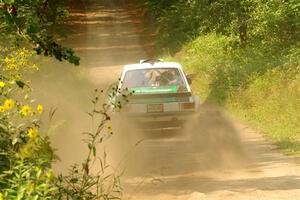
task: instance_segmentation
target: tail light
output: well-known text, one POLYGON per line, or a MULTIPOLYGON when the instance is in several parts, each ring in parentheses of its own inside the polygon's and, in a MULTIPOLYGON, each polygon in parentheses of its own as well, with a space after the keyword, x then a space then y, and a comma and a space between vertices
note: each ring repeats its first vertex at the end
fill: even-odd
POLYGON ((195 109, 195 103, 193 102, 187 102, 185 103, 181 103, 180 106, 181 110, 188 110, 195 109))

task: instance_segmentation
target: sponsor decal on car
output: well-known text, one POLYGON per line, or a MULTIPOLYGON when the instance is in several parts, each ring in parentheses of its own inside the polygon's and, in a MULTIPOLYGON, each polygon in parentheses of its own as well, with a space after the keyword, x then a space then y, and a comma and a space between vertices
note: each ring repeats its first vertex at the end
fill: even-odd
POLYGON ((134 92, 134 94, 152 94, 169 93, 177 93, 177 86, 175 85, 171 85, 173 86, 168 86, 152 87, 143 87, 133 88, 129 88, 130 93, 131 92, 134 92))

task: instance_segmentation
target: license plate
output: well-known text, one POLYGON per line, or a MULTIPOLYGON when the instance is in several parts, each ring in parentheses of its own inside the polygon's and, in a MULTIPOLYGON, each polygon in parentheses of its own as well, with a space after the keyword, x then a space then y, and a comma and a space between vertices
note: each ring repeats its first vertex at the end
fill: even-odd
POLYGON ((150 113, 156 113, 163 112, 163 104, 148 104, 147 107, 147 112, 150 113))

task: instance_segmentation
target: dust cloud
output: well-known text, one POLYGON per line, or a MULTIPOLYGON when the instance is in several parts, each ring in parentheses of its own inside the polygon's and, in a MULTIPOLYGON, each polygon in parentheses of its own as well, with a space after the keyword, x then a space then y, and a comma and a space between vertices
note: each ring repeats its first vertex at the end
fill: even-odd
MULTIPOLYGON (((121 117, 117 112, 112 114, 113 137, 105 143, 99 146, 99 152, 106 150, 108 157, 108 161, 116 170, 123 171, 122 182, 127 199, 206 199, 206 194, 211 195, 211 199, 230 199, 235 195, 236 199, 259 199, 262 194, 273 199, 274 191, 279 192, 281 199, 298 199, 285 197, 288 190, 293 197, 299 196, 299 167, 293 164, 285 157, 271 150, 272 146, 256 134, 245 130, 237 129, 237 125, 222 109, 204 102, 200 107, 200 113, 183 128, 178 130, 150 131, 142 131, 133 126, 136 122, 121 117)), ((87 149, 82 141, 82 132, 91 130, 91 121, 85 112, 90 110, 92 105, 90 101, 95 88, 105 89, 118 79, 124 64, 135 63, 142 59, 153 57, 153 34, 145 26, 140 9, 124 0, 89 0, 73 5, 70 19, 66 26, 69 34, 63 41, 66 45, 74 48, 81 58, 81 66, 75 67, 68 64, 46 59, 41 62, 41 70, 32 77, 34 91, 33 96, 43 103, 47 111, 57 109, 53 118, 50 122, 47 112, 43 115, 43 125, 51 129, 50 137, 58 155, 62 159, 53 165, 55 172, 66 172, 69 167, 75 163, 81 163, 85 156, 87 149)))
MULTIPOLYGON (((117 81, 120 75, 123 65, 136 62, 147 57, 151 45, 150 34, 146 34, 140 38, 140 34, 148 30, 144 26, 141 19, 134 19, 139 10, 122 1, 118 2, 108 1, 78 1, 71 5, 71 14, 65 27, 68 37, 60 39, 62 43, 73 48, 81 58, 81 64, 78 68, 65 62, 61 62, 51 59, 44 58, 39 61, 40 68, 39 72, 35 73, 32 78, 32 85, 34 89, 33 96, 44 105, 46 111, 43 117, 43 122, 46 129, 50 129, 49 134, 53 145, 60 160, 53 165, 56 172, 65 172, 75 163, 80 164, 85 157, 87 150, 86 146, 82 141, 83 137, 81 133, 86 132, 92 129, 92 124, 90 119, 86 112, 92 108, 91 100, 94 89, 105 90, 113 83, 117 81), (56 111, 51 121, 48 112, 56 111), (130 13, 127 9, 131 9, 130 13)), ((118 163, 112 154, 112 152, 108 152, 112 163, 118 163)), ((109 151, 107 144, 102 144, 100 151, 104 150, 109 151)))
MULTIPOLYGON (((86 148, 82 141, 82 132, 91 130, 91 121, 86 112, 90 110, 92 105, 90 101, 95 88, 105 89, 119 77, 123 64, 132 63, 151 55, 151 45, 150 41, 151 34, 144 34, 145 30, 142 20, 136 17, 140 11, 118 2, 117 6, 113 3, 92 1, 88 4, 80 4, 74 5, 71 16, 67 25, 67 30, 71 33, 63 42, 67 45, 73 47, 81 57, 81 67, 76 67, 50 59, 43 59, 40 64, 41 69, 33 78, 34 95, 42 102, 48 110, 56 111, 52 120, 49 122, 49 116, 44 116, 45 125, 51 129, 50 136, 57 153, 61 160, 54 165, 55 171, 65 171, 71 165, 82 161, 86 152, 86 148)), ((188 125, 186 129, 172 133, 167 131, 163 133, 145 133, 138 131, 119 117, 114 117, 114 131, 116 136, 111 140, 111 150, 107 149, 115 159, 111 159, 114 164, 128 168, 128 174, 142 175, 155 171, 156 174, 185 173, 201 168, 208 168, 223 165, 226 160, 232 165, 232 160, 228 161, 227 157, 230 155, 234 157, 234 152, 240 152, 237 135, 226 119, 214 113, 219 111, 205 111, 201 109, 201 115, 188 125), (127 124, 127 126, 120 126, 120 124, 127 124), (199 158, 201 161, 199 166, 199 158)))
POLYGON ((94 89, 97 87, 88 81, 86 73, 83 69, 72 66, 65 63, 60 63, 57 61, 51 61, 42 62, 40 71, 33 76, 32 81, 32 85, 34 89, 33 94, 44 106, 45 110, 43 118, 43 124, 51 139, 53 145, 60 160, 54 164, 54 170, 58 172, 66 172, 70 166, 76 163, 80 164, 87 152, 87 148, 82 141, 83 137, 81 133, 86 132, 91 130, 92 124, 90 119, 86 112, 90 111, 92 107, 91 99, 92 99, 94 89), (51 116, 53 112, 53 118, 51 116))
MULTIPOLYGON (((90 101, 95 88, 105 89, 119 78, 123 64, 135 63, 139 60, 153 55, 151 49, 153 49, 151 35, 144 26, 139 14, 140 10, 133 7, 129 4, 119 2, 115 4, 111 1, 90 1, 89 4, 81 4, 74 7, 67 27, 71 34, 63 42, 77 51, 81 57, 81 67, 74 67, 69 64, 47 59, 41 60, 41 69, 33 78, 34 95, 42 102, 48 110, 56 110, 54 117, 50 122, 48 115, 44 116, 45 125, 50 127, 51 131, 50 136, 52 142, 60 159, 54 166, 54 170, 58 172, 66 172, 71 165, 82 162, 88 150, 82 141, 83 137, 81 133, 92 129, 91 121, 86 112, 90 110, 92 105, 90 101)), ((125 176, 131 179, 137 177, 150 177, 177 176, 215 169, 233 168, 238 167, 245 161, 238 134, 228 117, 220 109, 210 105, 203 104, 200 108, 200 114, 188 123, 186 127, 180 130, 146 131, 139 130, 134 126, 137 122, 129 121, 114 113, 112 117, 112 123, 114 135, 108 142, 100 146, 100 151, 106 150, 108 155, 108 160, 114 168, 124 172, 125 176)))
POLYGON ((136 126, 137 121, 116 117, 118 119, 113 119, 116 132, 114 144, 118 144, 119 151, 115 151, 114 156, 118 155, 127 176, 132 177, 156 177, 188 174, 196 172, 223 169, 221 170, 239 168, 246 165, 248 161, 241 144, 238 132, 232 124, 230 117, 219 108, 215 106, 203 104, 200 107, 200 112, 190 121, 186 123, 184 127, 177 129, 171 129, 151 130, 151 126, 143 130, 136 126))

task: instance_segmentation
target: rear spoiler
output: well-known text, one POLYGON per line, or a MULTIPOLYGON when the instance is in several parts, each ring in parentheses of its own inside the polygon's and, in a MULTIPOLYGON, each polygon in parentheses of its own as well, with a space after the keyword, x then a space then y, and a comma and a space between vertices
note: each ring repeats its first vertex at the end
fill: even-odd
POLYGON ((153 58, 149 59, 140 60, 140 64, 147 63, 149 63, 153 65, 154 63, 159 62, 163 62, 163 59, 151 59, 153 58))
POLYGON ((129 96, 128 98, 131 99, 137 99, 154 98, 164 98, 181 97, 191 97, 192 95, 192 93, 190 92, 185 92, 183 93, 170 93, 154 94, 136 94, 136 95, 134 94, 129 96))

